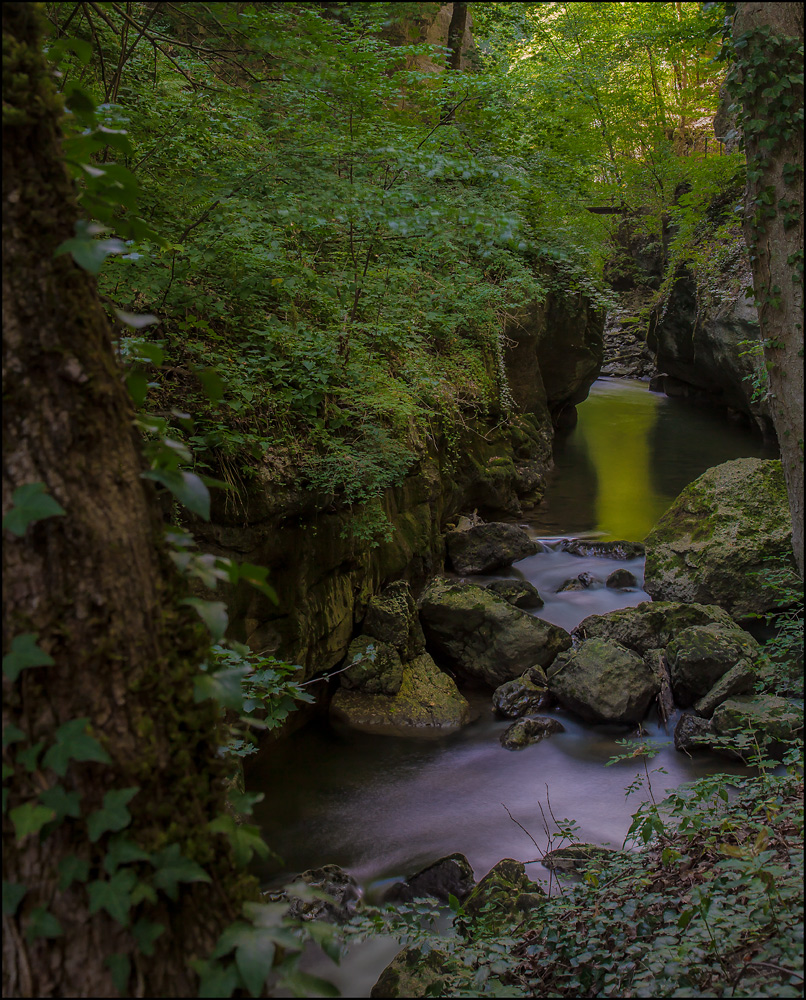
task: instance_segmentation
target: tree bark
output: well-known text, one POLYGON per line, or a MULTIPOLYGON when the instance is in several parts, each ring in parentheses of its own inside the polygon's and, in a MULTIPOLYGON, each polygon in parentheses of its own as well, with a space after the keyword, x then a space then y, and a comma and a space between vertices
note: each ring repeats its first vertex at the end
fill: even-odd
MULTIPOLYGON (((751 257, 755 294, 759 304, 759 324, 769 376, 772 415, 781 451, 793 531, 793 550, 801 578, 804 570, 803 425, 803 227, 803 86, 794 85, 790 92, 794 99, 788 110, 793 113, 799 108, 801 113, 799 128, 770 154, 762 144, 766 134, 744 129, 748 168, 744 233, 751 257), (766 189, 773 189, 775 212, 758 222, 752 205, 766 189), (796 221, 785 222, 787 211, 779 203, 795 201, 796 221), (800 253, 800 274, 794 262, 800 253), (792 180, 792 167, 797 168, 792 180)), ((733 28, 733 38, 766 26, 774 36, 804 44, 804 12, 801 3, 738 3, 733 28)), ((772 122, 772 112, 780 109, 781 105, 758 90, 743 99, 745 120, 757 119, 772 122)), ((742 48, 738 57, 740 74, 762 42, 753 35, 747 48, 742 48)))
POLYGON ((467 2, 454 2, 447 38, 447 46, 450 51, 447 62, 448 68, 455 71, 461 68, 463 41, 467 22, 468 8, 467 2))
POLYGON ((223 926, 237 916, 239 889, 227 842, 206 832, 206 824, 224 809, 223 773, 216 759, 217 710, 211 702, 193 703, 193 678, 210 642, 188 608, 178 608, 183 589, 166 554, 151 485, 139 477, 143 467, 132 407, 113 353, 111 333, 93 281, 65 254, 54 258, 56 248, 72 235, 77 213, 74 188, 60 155, 60 104, 39 46, 39 4, 3 4, 4 66, 3 181, 3 384, 5 411, 3 446, 3 513, 12 506, 12 493, 22 485, 41 482, 67 513, 31 524, 21 538, 4 531, 4 653, 19 635, 32 632, 55 664, 24 669, 14 682, 4 675, 3 727, 18 726, 27 737, 4 751, 4 764, 12 764, 8 810, 57 785, 80 796, 80 817, 68 816, 50 832, 34 833, 17 842, 7 811, 3 820, 3 878, 28 890, 13 917, 4 916, 3 977, 4 996, 117 996, 105 959, 112 953, 130 956, 132 964, 127 996, 195 996, 199 981, 187 961, 208 956, 223 926), (178 899, 137 905, 126 928, 103 909, 91 914, 87 889, 80 880, 61 890, 57 865, 70 854, 89 864, 89 881, 108 879, 103 864, 109 836, 90 842, 85 817, 101 807, 105 791, 139 788, 128 807, 133 818, 125 833, 148 852, 174 844, 212 876, 213 885, 180 885, 178 899), (62 723, 88 717, 91 732, 112 758, 112 764, 70 761, 62 778, 35 756, 32 769, 22 765, 17 751, 42 740, 44 756, 62 723), (141 916, 165 926, 150 958, 137 949, 129 926, 141 916), (43 906, 58 920, 64 932, 54 937, 31 937, 32 913, 43 906))

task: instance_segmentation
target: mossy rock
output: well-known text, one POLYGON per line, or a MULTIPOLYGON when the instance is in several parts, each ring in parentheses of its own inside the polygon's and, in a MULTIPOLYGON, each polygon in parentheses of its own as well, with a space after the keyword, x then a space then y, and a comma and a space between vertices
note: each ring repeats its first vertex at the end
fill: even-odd
POLYGON ((505 927, 518 923, 531 914, 545 896, 543 889, 527 877, 523 863, 510 859, 502 859, 478 883, 463 904, 464 913, 472 920, 484 919, 486 923, 505 927))
POLYGON ((578 843, 559 848, 546 853, 542 860, 543 866, 552 871, 571 872, 580 872, 596 865, 606 864, 608 860, 619 852, 612 849, 589 843, 578 843))
POLYGON ((728 629, 711 626, 694 626, 680 632, 666 647, 665 656, 669 668, 672 692, 676 703, 682 707, 687 707, 706 695, 720 679, 741 661, 753 660, 759 653, 758 643, 750 634, 735 628, 728 629))
POLYGON ((493 692, 492 707, 496 714, 504 718, 519 718, 546 708, 552 700, 545 672, 539 667, 533 667, 517 678, 501 685, 493 692))
POLYGON ((523 530, 515 525, 501 522, 492 522, 477 525, 461 530, 453 530, 446 534, 447 553, 453 569, 459 574, 479 574, 510 566, 514 562, 536 553, 539 547, 523 530))
POLYGON ((785 585, 799 586, 791 545, 791 522, 781 461, 747 458, 727 462, 710 469, 684 489, 646 538, 645 590, 655 599, 720 605, 737 621, 775 608, 780 600, 779 591, 764 578, 768 571, 782 571, 785 585))
POLYGON ((500 580, 487 585, 487 589, 501 597, 513 606, 523 609, 538 609, 544 606, 544 601, 535 587, 526 580, 500 580))
MULTIPOLYGON (((761 748, 766 748, 767 752, 779 759, 792 743, 803 736, 803 702, 796 702, 770 695, 751 695, 732 698, 725 701, 715 710, 711 723, 713 731, 717 736, 728 739, 744 732, 751 733, 761 748)), ((747 757, 751 751, 744 749, 743 756, 747 757)))
POLYGON ((362 692, 369 695, 377 694, 394 695, 400 690, 403 680, 403 664, 395 647, 372 636, 360 635, 350 644, 345 663, 351 663, 350 667, 341 674, 341 683, 345 688, 362 692))
POLYGON ((354 727, 374 732, 398 735, 422 735, 426 730, 449 732, 458 729, 470 720, 470 708, 465 698, 461 695, 452 679, 440 670, 428 654, 423 654, 404 666, 402 683, 397 693, 391 696, 339 689, 331 700, 330 711, 333 717, 354 727))
POLYGON ((592 638, 609 638, 643 655, 654 649, 665 648, 678 633, 689 627, 712 625, 736 629, 736 624, 727 612, 720 607, 674 602, 642 602, 636 606, 622 609, 603 615, 593 615, 586 618, 572 631, 572 636, 580 641, 592 638))
POLYGON ((385 586, 381 592, 370 599, 362 630, 368 635, 394 646, 404 659, 412 659, 425 651, 425 639, 417 615, 416 604, 406 581, 397 581, 385 586))
POLYGON ((556 719, 549 717, 525 717, 519 719, 504 731, 500 738, 500 743, 505 749, 513 751, 523 749, 546 738, 553 733, 565 731, 565 727, 556 719))
POLYGON ((465 976, 469 986, 473 975, 473 969, 459 967, 455 959, 446 952, 436 949, 430 949, 426 955, 419 947, 410 947, 400 951, 382 973, 370 992, 370 997, 379 1000, 390 998, 415 998, 444 995, 444 989, 448 984, 448 977, 444 968, 451 967, 451 982, 458 971, 465 976))
POLYGON ((758 675, 753 663, 748 660, 741 660, 721 677, 708 692, 695 703, 694 707, 695 713, 704 718, 710 718, 718 706, 731 697, 751 694, 758 675))

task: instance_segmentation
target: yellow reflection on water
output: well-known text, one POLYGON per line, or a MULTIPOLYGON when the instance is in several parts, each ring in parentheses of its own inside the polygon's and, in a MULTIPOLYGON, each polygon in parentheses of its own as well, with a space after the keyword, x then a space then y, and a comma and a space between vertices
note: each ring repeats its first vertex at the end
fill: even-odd
POLYGON ((658 397, 647 391, 624 393, 622 386, 599 382, 585 403, 578 408, 579 420, 575 433, 584 436, 588 445, 587 451, 597 473, 596 528, 607 539, 642 540, 667 507, 670 500, 655 493, 651 485, 650 454, 650 435, 657 416, 658 397))

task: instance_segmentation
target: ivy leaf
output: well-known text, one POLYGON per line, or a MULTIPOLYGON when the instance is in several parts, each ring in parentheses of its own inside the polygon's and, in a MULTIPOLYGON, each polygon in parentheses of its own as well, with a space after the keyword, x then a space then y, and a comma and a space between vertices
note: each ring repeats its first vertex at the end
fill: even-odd
POLYGON ((16 838, 18 843, 30 835, 37 832, 48 822, 54 818, 54 809, 28 802, 11 810, 9 814, 15 828, 16 838))
POLYGON ((231 996, 238 984, 237 970, 232 962, 225 966, 218 962, 195 959, 190 961, 190 965, 200 977, 198 998, 227 998, 231 996))
POLYGON ((205 369, 198 369, 196 373, 203 386, 204 390, 211 402, 215 403, 220 401, 223 397, 224 393, 224 383, 217 371, 211 368, 205 369))
POLYGON ((196 882, 211 882, 210 876, 196 863, 182 855, 179 844, 175 843, 153 855, 152 862, 157 870, 153 879, 154 885, 175 901, 178 897, 177 885, 181 882, 189 883, 196 882))
POLYGON ((137 861, 148 861, 152 856, 123 834, 110 838, 108 850, 103 862, 104 868, 111 876, 120 865, 127 864, 137 861))
POLYGON ((190 597, 183 599, 181 603, 192 607, 203 620, 215 641, 221 640, 228 625, 228 618, 225 602, 209 601, 198 598, 190 597))
POLYGON ((267 937, 265 933, 255 928, 251 928, 240 935, 235 955, 236 966, 246 987, 254 998, 261 996, 264 986, 272 968, 275 950, 274 944, 267 937))
POLYGON ((11 916, 15 914, 22 900, 27 892, 27 888, 23 885, 2 880, 2 911, 3 915, 11 916))
POLYGON ((17 758, 25 767, 28 772, 32 773, 36 770, 38 757, 44 745, 44 741, 40 741, 17 753, 17 758))
MULTIPOLYGON (((124 242, 118 238, 96 239, 94 235, 104 231, 102 227, 89 223, 85 220, 78 220, 75 224, 76 236, 61 243, 53 255, 57 256, 69 252, 78 266, 94 275, 99 273, 104 262, 108 256, 127 252, 124 242)), ((77 109, 67 101, 72 111, 77 109)))
POLYGON ((7 723, 3 727, 2 733, 3 737, 3 747, 4 749, 11 744, 25 739, 26 737, 24 732, 15 725, 11 723, 7 723))
POLYGON ((128 955, 121 953, 114 953, 107 956, 104 963, 110 970, 113 982, 115 988, 121 996, 125 996, 129 995, 127 989, 129 980, 131 973, 131 961, 128 955))
POLYGON ((129 911, 132 906, 131 891, 137 879, 135 873, 130 869, 123 869, 107 880, 97 880, 86 885, 89 897, 89 911, 91 915, 103 908, 123 926, 127 926, 129 919, 129 911))
POLYGON ((65 817, 80 818, 81 813, 80 806, 80 792, 69 792, 60 784, 39 793, 39 800, 45 806, 55 810, 55 821, 60 821, 65 817))
POLYGON ((11 681, 15 681, 22 670, 33 667, 54 665, 55 661, 37 645, 38 633, 26 633, 14 638, 11 645, 11 651, 3 657, 3 672, 11 681))
POLYGON ((232 709, 239 712, 243 711, 244 694, 241 680, 250 673, 250 666, 242 666, 218 671, 213 674, 201 673, 194 679, 194 699, 197 703, 208 698, 214 698, 224 707, 232 709))
POLYGON ((208 828, 211 832, 220 833, 228 837, 234 854, 236 864, 240 867, 246 867, 253 854, 257 854, 261 857, 267 857, 270 850, 263 840, 258 827, 246 824, 237 824, 231 815, 222 815, 209 823, 208 828))
POLYGON ((131 814, 126 807, 128 803, 139 792, 139 787, 126 788, 105 793, 102 808, 90 814, 87 820, 87 825, 90 842, 97 842, 103 833, 109 830, 116 831, 123 829, 131 823, 131 814))
POLYGON ((157 904, 157 893, 151 885, 143 881, 139 881, 134 888, 131 896, 133 905, 136 905, 142 901, 147 900, 153 904, 157 904))
POLYGON ((266 595, 274 604, 278 604, 278 600, 276 592, 267 582, 268 569, 263 566, 259 566, 248 563, 241 563, 238 567, 238 574, 239 578, 245 580, 253 587, 266 595))
POLYGON ((140 918, 134 925, 132 929, 132 933, 138 944, 140 951, 147 956, 151 956, 154 952, 154 942, 165 931, 165 925, 158 923, 152 922, 145 918, 140 918))
POLYGON ((44 907, 37 907, 30 913, 25 933, 25 937, 29 942, 38 937, 53 938, 60 936, 64 933, 59 920, 44 907))
POLYGON ((291 989, 295 996, 302 997, 312 996, 331 997, 340 997, 342 992, 332 983, 319 977, 303 972, 298 969, 292 969, 284 974, 281 981, 283 985, 291 989))
POLYGON ((74 855, 68 855, 59 862, 58 869, 60 875, 59 888, 63 893, 75 880, 82 883, 86 882, 89 874, 89 862, 74 855))
POLYGON ((68 763, 71 759, 78 761, 93 761, 103 763, 112 763, 111 758, 98 741, 87 732, 89 718, 81 718, 66 722, 56 732, 56 744, 47 751, 42 762, 43 766, 51 768, 60 777, 66 773, 68 763))
POLYGON ((29 524, 54 516, 64 516, 67 512, 46 491, 46 486, 42 481, 23 485, 16 489, 12 496, 12 507, 2 520, 2 527, 9 530, 18 537, 24 535, 29 524))
POLYGON ((207 521, 210 519, 210 499, 209 490, 198 475, 184 470, 166 469, 158 470, 154 469, 141 473, 142 478, 154 480, 170 490, 181 504, 207 521))

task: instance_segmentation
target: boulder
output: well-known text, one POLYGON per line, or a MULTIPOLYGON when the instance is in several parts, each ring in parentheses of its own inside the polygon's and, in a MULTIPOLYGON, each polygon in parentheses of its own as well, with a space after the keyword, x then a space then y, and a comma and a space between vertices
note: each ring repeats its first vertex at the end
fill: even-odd
POLYGON ((720 607, 670 602, 643 602, 636 606, 617 610, 604 615, 593 615, 584 619, 572 632, 574 639, 580 641, 595 637, 611 639, 643 655, 652 649, 665 647, 680 631, 691 626, 713 624, 728 628, 736 628, 732 618, 720 607))
POLYGON ((630 560, 644 555, 644 545, 636 542, 621 540, 606 542, 599 542, 582 539, 564 540, 561 546, 562 550, 581 557, 604 557, 612 559, 619 559, 630 560))
POLYGON ((560 653, 547 671, 550 692, 565 706, 587 721, 597 723, 638 723, 642 721, 652 700, 660 688, 659 679, 647 666, 639 655, 618 643, 608 639, 595 638, 586 641, 577 649, 560 653))
POLYGON ((548 717, 527 717, 519 719, 502 733, 500 740, 502 747, 508 750, 519 750, 539 741, 556 732, 564 732, 565 728, 558 720, 548 717))
POLYGON ((767 581, 767 572, 783 573, 782 586, 799 587, 791 546, 791 523, 781 461, 749 458, 726 462, 709 470, 684 489, 646 538, 645 589, 654 599, 720 605, 737 621, 774 609, 780 600, 778 589, 767 581))
POLYGON ((436 579, 422 594, 419 601, 420 615, 429 648, 436 654, 444 657, 462 673, 481 680, 493 687, 520 676, 530 667, 537 665, 544 667, 551 663, 559 652, 570 647, 572 638, 562 628, 543 621, 513 606, 486 588, 471 584, 452 583, 436 579))
POLYGON ((425 641, 417 614, 416 605, 407 582, 397 581, 385 586, 381 592, 370 599, 363 625, 363 632, 367 635, 395 647, 403 658, 409 660, 425 652, 425 641))
POLYGON ((447 903, 451 894, 461 901, 471 892, 475 884, 475 875, 467 858, 462 853, 456 853, 440 859, 402 882, 395 883, 384 894, 382 902, 407 901, 430 896, 447 903))
POLYGON ((694 711, 703 718, 710 718, 718 706, 732 696, 750 694, 753 690, 754 684, 757 678, 757 674, 751 661, 742 659, 722 676, 707 693, 694 704, 694 711))
POLYGON ((638 581, 634 574, 624 568, 620 568, 611 573, 606 580, 606 587, 614 589, 633 589, 638 587, 638 581))
POLYGON ((501 685, 493 692, 492 706, 496 714, 505 718, 516 718, 534 713, 549 706, 552 700, 545 672, 539 667, 533 667, 517 678, 501 685))
POLYGON ((544 602, 536 588, 526 580, 500 580, 487 585, 487 589, 501 597, 513 606, 524 609, 538 609, 544 606, 544 602))
POLYGON ((479 574, 510 566, 514 562, 536 553, 540 547, 523 530, 515 525, 499 522, 492 522, 446 532, 447 555, 454 570, 461 574, 479 574))
MULTIPOLYGON (((411 947, 401 950, 383 971, 370 992, 370 997, 379 1000, 390 998, 416 998, 439 995, 445 978, 443 968, 450 960, 448 953, 437 949, 430 949, 426 955, 419 947, 411 947)), ((472 973, 468 969, 468 980, 472 973)))
POLYGON ((396 648, 388 643, 366 635, 360 635, 350 644, 345 662, 352 665, 340 675, 342 686, 350 690, 354 689, 369 694, 395 695, 400 689, 403 678, 403 665, 396 648))
POLYGON ((334 718, 355 727, 375 731, 386 731, 401 735, 415 735, 427 729, 450 731, 460 728, 470 720, 470 707, 451 678, 440 670, 428 654, 423 654, 403 667, 403 678, 399 691, 393 695, 373 694, 341 688, 335 694, 330 705, 330 712, 334 718))
POLYGON ((502 859, 478 883, 463 904, 464 912, 472 918, 478 918, 483 912, 501 923, 521 918, 539 905, 545 894, 540 886, 527 878, 523 863, 511 859, 502 859))
POLYGON ((713 734, 711 721, 689 713, 682 713, 676 724, 673 737, 675 749, 689 754, 711 749, 710 744, 713 734))
POLYGON ((608 858, 618 853, 611 849, 588 843, 577 843, 553 850, 545 854, 542 860, 542 865, 549 870, 565 872, 576 872, 583 871, 593 865, 606 862, 608 858))
POLYGON ((671 687, 675 702, 682 707, 688 707, 711 690, 716 682, 740 661, 753 658, 759 651, 758 643, 747 633, 735 628, 729 629, 711 626, 694 626, 683 630, 666 646, 665 657, 670 670, 671 687))
POLYGON ((334 921, 342 923, 350 919, 354 914, 362 894, 358 881, 337 865, 329 864, 320 868, 308 870, 298 875, 296 881, 304 883, 311 889, 327 895, 331 899, 311 898, 304 896, 297 896, 285 890, 274 893, 265 893, 265 897, 275 901, 289 900, 288 918, 306 921, 334 921))
POLYGON ((567 580, 558 588, 557 593, 569 591, 579 591, 596 587, 596 585, 601 585, 602 581, 590 573, 585 572, 580 574, 575 578, 567 580))
MULTIPOLYGON (((770 695, 737 696, 727 700, 717 707, 711 721, 713 732, 724 739, 746 733, 751 734, 758 743, 760 748, 779 760, 792 743, 803 736, 803 703, 795 703, 786 699, 770 695)), ((746 759, 755 749, 754 745, 748 748, 737 743, 737 748, 746 759)))

